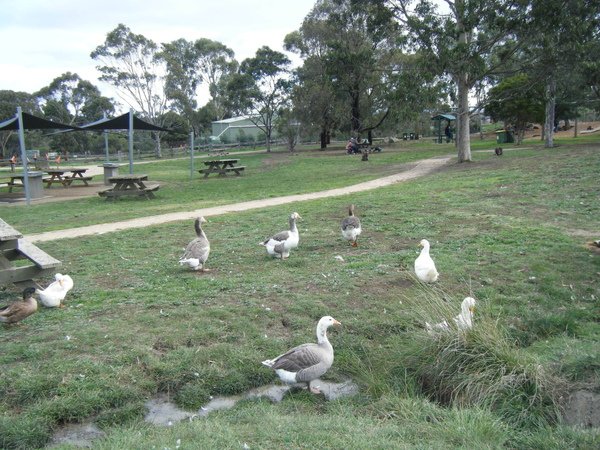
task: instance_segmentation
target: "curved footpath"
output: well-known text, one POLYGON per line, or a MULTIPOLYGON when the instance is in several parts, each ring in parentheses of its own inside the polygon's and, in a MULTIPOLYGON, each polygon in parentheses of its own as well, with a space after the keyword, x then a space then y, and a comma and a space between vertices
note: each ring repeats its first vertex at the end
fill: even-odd
POLYGON ((175 221, 179 221, 193 219, 201 215, 207 217, 229 213, 273 206, 302 201, 345 195, 370 190, 423 176, 448 163, 454 157, 450 156, 442 156, 419 161, 412 169, 393 175, 349 186, 317 192, 250 201, 183 212, 178 212, 139 218, 122 221, 47 232, 36 234, 27 235, 26 239, 32 243, 100 234, 114 232, 132 228, 138 228, 175 221))

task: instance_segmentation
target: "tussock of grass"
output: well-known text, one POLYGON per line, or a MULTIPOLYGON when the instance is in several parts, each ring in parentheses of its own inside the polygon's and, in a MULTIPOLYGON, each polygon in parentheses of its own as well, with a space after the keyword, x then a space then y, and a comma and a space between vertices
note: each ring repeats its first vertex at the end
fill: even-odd
POLYGON ((442 404, 462 407, 475 405, 479 407, 490 408, 515 425, 538 427, 556 423, 559 411, 558 400, 562 383, 552 376, 536 359, 520 350, 508 338, 506 333, 498 322, 476 312, 473 329, 459 330, 453 319, 460 310, 460 300, 454 301, 439 288, 423 286, 419 297, 410 300, 416 319, 423 324, 426 319, 431 323, 445 319, 451 328, 446 331, 441 330, 431 333, 421 330, 402 336, 401 350, 396 356, 401 363, 419 382, 423 392, 430 398, 442 404))

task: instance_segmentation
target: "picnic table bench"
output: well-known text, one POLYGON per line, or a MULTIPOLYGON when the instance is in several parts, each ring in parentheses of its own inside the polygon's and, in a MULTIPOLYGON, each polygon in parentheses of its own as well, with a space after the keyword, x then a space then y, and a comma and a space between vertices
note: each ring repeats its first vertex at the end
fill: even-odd
POLYGON ((148 180, 148 176, 144 174, 136 175, 130 174, 132 175, 121 175, 108 178, 108 181, 114 184, 112 187, 104 189, 98 192, 101 197, 105 197, 107 201, 110 200, 115 200, 127 196, 131 196, 142 197, 148 199, 155 198, 154 192, 158 190, 160 186, 158 183, 144 183, 148 180))
POLYGON ((39 277, 45 276, 52 272, 62 264, 59 260, 55 259, 33 244, 24 239, 22 234, 0 218, 0 285, 12 284, 37 286, 33 279, 39 277), (20 260, 26 260, 32 263, 27 265, 16 263, 20 260))
POLYGON ((236 166, 240 159, 221 159, 219 160, 208 160, 203 162, 207 167, 204 169, 200 169, 198 173, 204 174, 204 178, 206 178, 211 174, 218 174, 218 176, 224 176, 232 172, 238 176, 242 174, 246 167, 244 166, 236 166))
POLYGON ((93 176, 86 176, 84 175, 88 168, 66 168, 62 169, 46 169, 45 172, 51 176, 43 180, 48 188, 54 183, 59 183, 63 185, 63 187, 68 187, 75 181, 79 181, 84 182, 85 186, 89 186, 88 182, 92 180, 93 176), (69 172, 73 175, 65 175, 65 173, 69 173, 69 172))

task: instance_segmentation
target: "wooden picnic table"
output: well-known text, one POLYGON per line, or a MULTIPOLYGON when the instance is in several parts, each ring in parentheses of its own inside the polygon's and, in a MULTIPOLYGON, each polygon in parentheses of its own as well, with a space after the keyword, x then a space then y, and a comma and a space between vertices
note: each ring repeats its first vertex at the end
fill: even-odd
POLYGON ((13 188, 16 187, 20 188, 24 188, 24 175, 22 174, 12 174, 10 175, 10 179, 11 180, 6 183, 9 189, 9 192, 12 192, 13 188))
POLYGON ((49 272, 53 272, 55 268, 61 265, 61 262, 50 256, 33 244, 24 239, 22 234, 0 218, 0 285, 5 285, 11 283, 22 285, 36 285, 33 279, 39 277, 48 275, 49 272), (16 260, 27 259, 34 264, 32 265, 15 264, 16 260))
POLYGON ((84 182, 85 186, 89 186, 88 182, 94 177, 84 175, 88 168, 64 168, 62 169, 45 169, 45 172, 50 175, 50 178, 45 179, 46 187, 50 187, 54 183, 59 183, 63 185, 63 187, 68 187, 75 181, 79 181, 84 182), (70 173, 73 175, 65 176, 66 173, 70 173))
POLYGON ((119 175, 108 178, 109 182, 115 184, 110 188, 105 189, 98 192, 99 195, 106 198, 106 200, 114 200, 126 196, 138 196, 148 199, 155 198, 154 192, 159 189, 160 185, 157 183, 145 183, 148 179, 147 174, 139 174, 137 175, 131 174, 129 175, 119 175))
POLYGON ((200 169, 198 173, 204 174, 204 178, 208 177, 211 174, 215 173, 219 176, 224 176, 228 173, 233 172, 239 176, 244 170, 246 166, 236 166, 240 159, 221 159, 219 160, 208 160, 203 162, 207 167, 204 169, 200 169))

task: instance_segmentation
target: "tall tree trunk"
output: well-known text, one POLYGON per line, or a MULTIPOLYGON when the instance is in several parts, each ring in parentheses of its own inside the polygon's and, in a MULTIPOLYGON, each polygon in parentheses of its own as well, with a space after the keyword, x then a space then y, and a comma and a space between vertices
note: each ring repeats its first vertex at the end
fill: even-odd
POLYGON ((576 108, 576 115, 574 121, 575 121, 574 126, 574 132, 573 137, 576 138, 578 137, 578 115, 577 117, 578 112, 576 108))
MULTIPOLYGON (((470 89, 468 74, 466 70, 462 71, 459 70, 455 77, 457 84, 458 110, 456 140, 456 146, 458 150, 458 163, 471 161, 470 136, 469 94, 469 87, 470 89)), ((456 30, 458 34, 458 42, 459 46, 467 46, 469 39, 469 33, 463 20, 465 12, 465 4, 463 0, 455 0, 456 22, 456 30)))
POLYGON ((351 122, 352 136, 358 137, 358 133, 361 128, 360 112, 359 105, 360 105, 359 100, 359 92, 356 88, 351 95, 351 115, 352 113, 351 122))
POLYGON ((547 84, 546 89, 546 97, 545 120, 544 129, 545 141, 544 148, 553 148, 554 123, 555 119, 555 103, 556 85, 556 81, 553 75, 552 75, 547 84))
POLYGON ((326 149, 327 145, 327 134, 326 130, 323 129, 320 134, 320 149, 326 149))
POLYGON ((159 159, 162 158, 161 139, 160 132, 156 132, 154 133, 155 143, 155 157, 159 159))
POLYGON ((458 161, 459 163, 471 161, 470 135, 469 131, 470 127, 469 106, 469 97, 468 99, 469 89, 466 72, 457 75, 458 83, 457 95, 458 97, 458 109, 456 141, 458 152, 458 161))

